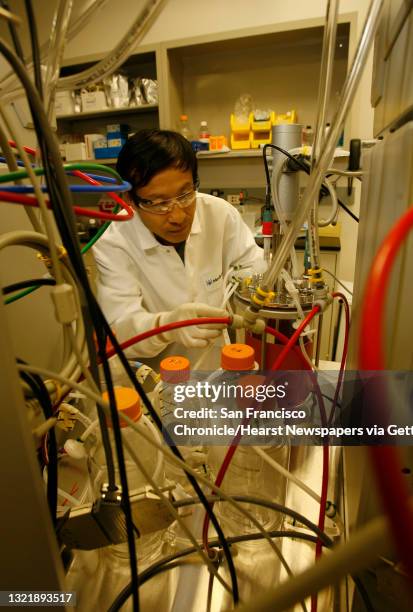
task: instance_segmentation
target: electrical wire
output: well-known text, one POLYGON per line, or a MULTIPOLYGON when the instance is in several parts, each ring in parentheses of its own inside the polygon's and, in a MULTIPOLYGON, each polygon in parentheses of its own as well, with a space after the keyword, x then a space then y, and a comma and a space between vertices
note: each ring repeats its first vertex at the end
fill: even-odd
MULTIPOLYGON (((264 153, 265 147, 273 148, 284 154, 292 163, 291 169, 299 169, 303 170, 306 174, 310 175, 310 166, 308 162, 304 159, 297 158, 292 155, 286 150, 282 148, 275 145, 265 145, 263 149, 263 156, 266 176, 269 178, 269 173, 267 156, 264 153)), ((338 205, 358 223, 359 219, 338 197, 337 199, 338 205)), ((321 192, 323 196, 329 195, 329 191, 327 186, 322 183, 321 188, 321 192)), ((270 186, 271 184, 271 180, 268 184, 270 186)))
MULTIPOLYGON (((361 312, 361 319, 359 337, 359 359, 360 369, 367 371, 385 370, 384 346, 386 299, 393 264, 400 249, 413 227, 413 207, 410 207, 393 226, 384 239, 373 260, 365 286, 361 312)), ((410 587, 413 582, 413 559, 411 552, 413 545, 413 514, 409 501, 409 492, 406 481, 402 477, 400 461, 395 447, 387 446, 370 446, 369 450, 383 507, 388 515, 392 531, 398 551, 410 577, 410 587)), ((372 396, 376 414, 385 413, 383 389, 372 396)))
MULTIPOLYGON (((196 552, 194 547, 189 547, 166 557, 165 557, 148 568, 142 571, 139 578, 139 584, 142 585, 156 575, 163 571, 167 571, 176 567, 175 563, 180 559, 188 556, 196 552)), ((315 543, 315 537, 298 531, 279 531, 268 531, 268 535, 273 538, 290 538, 300 540, 307 542, 315 543)), ((131 585, 129 584, 120 592, 109 608, 107 612, 117 612, 125 603, 131 594, 131 585)), ((264 538, 261 533, 252 534, 228 537, 228 542, 231 544, 254 541, 264 538)), ((211 547, 216 547, 220 546, 219 540, 215 539, 209 541, 211 547)))
MULTIPOLYGON (((41 100, 43 100, 43 87, 41 71, 41 58, 40 54, 37 30, 36 21, 32 5, 31 0, 25 0, 25 8, 27 15, 27 20, 29 27, 34 70, 35 84, 41 100)), ((19 58, 24 62, 24 57, 19 58)))
MULTIPOLYGON (((167 569, 172 569, 172 564, 178 560, 188 556, 196 551, 195 547, 190 547, 164 557, 146 569, 141 572, 139 580, 141 586, 164 568, 167 569)), ((273 538, 289 538, 305 542, 315 543, 317 539, 313 536, 299 531, 287 530, 289 531, 271 531, 267 533, 273 538)), ((109 608, 108 612, 116 612, 124 605, 131 593, 131 585, 129 584, 121 591, 109 608)), ((301 515, 292 517, 299 523, 304 519, 306 526, 323 539, 323 545, 328 548, 333 547, 333 541, 325 534, 319 533, 317 526, 301 515)), ((238 501, 252 504, 263 505, 276 511, 280 511, 280 506, 266 500, 248 496, 233 496, 238 501)), ((367 612, 374 612, 374 609, 362 582, 358 576, 352 574, 352 577, 365 605, 367 612)), ((263 538, 262 533, 256 533, 230 537, 227 542, 234 544, 242 542, 255 541, 263 538)), ((184 507, 200 501, 196 499, 185 499, 175 502, 175 507, 184 507)), ((211 547, 219 546, 219 540, 210 540, 209 543, 211 547)), ((290 516, 291 509, 282 506, 282 510, 290 516)))
MULTIPOLYGON (((43 159, 46 182, 53 205, 55 220, 83 294, 81 302, 81 310, 93 377, 96 382, 99 378, 92 331, 94 326, 97 335, 100 357, 105 360, 105 338, 102 325, 103 316, 93 296, 77 241, 75 219, 72 210, 72 204, 65 173, 61 163, 58 144, 54 135, 50 128, 42 103, 22 63, 4 41, 0 39, 0 51, 16 73, 26 92, 43 159)), ((119 426, 117 411, 114 401, 109 368, 104 361, 103 366, 110 399, 110 405, 114 427, 116 447, 122 488, 122 497, 130 555, 130 564, 132 579, 135 589, 133 594, 135 610, 139 610, 139 604, 137 584, 137 564, 132 517, 128 492, 128 488, 121 444, 118 434, 119 426)), ((101 408, 98 405, 98 414, 100 422, 102 439, 106 457, 111 456, 112 452, 106 422, 101 408)))
POLYGON ((56 285, 55 279, 51 278, 38 278, 40 279, 35 279, 20 281, 9 285, 2 288, 3 295, 7 295, 16 291, 19 291, 28 287, 34 286, 38 287, 43 286, 52 286, 56 285))
MULTIPOLYGON (((49 460, 47 486, 47 496, 49 508, 53 523, 56 525, 58 476, 58 460, 57 443, 54 428, 49 430, 48 443, 48 452, 49 460)), ((39 375, 22 371, 20 371, 20 377, 29 387, 42 409, 45 420, 52 418, 53 414, 52 406, 49 395, 43 381, 39 375)), ((24 364, 23 360, 18 360, 18 363, 24 364)))
POLYGON ((350 296, 353 296, 353 292, 348 289, 332 272, 323 267, 323 272, 325 272, 333 278, 350 296))
POLYGON ((341 390, 347 356, 348 351, 348 347, 350 327, 350 310, 348 302, 344 294, 340 292, 333 292, 332 297, 337 299, 344 304, 345 316, 345 332, 344 339, 342 356, 338 378, 330 413, 328 424, 329 425, 333 422, 335 409, 337 405, 339 395, 341 390))

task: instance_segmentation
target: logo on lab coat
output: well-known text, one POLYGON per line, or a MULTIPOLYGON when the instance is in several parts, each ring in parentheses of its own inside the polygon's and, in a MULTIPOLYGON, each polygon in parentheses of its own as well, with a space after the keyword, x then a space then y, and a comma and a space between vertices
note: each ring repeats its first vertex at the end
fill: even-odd
POLYGON ((213 276, 205 275, 204 278, 205 285, 207 290, 213 290, 221 284, 219 282, 222 278, 222 272, 218 274, 213 276))

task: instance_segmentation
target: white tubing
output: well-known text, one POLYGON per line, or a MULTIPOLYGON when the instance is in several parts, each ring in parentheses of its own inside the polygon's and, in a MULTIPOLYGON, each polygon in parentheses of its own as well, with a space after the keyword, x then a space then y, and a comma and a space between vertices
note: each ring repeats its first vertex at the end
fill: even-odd
POLYGON ((332 203, 331 212, 328 218, 323 220, 318 219, 318 227, 324 227, 329 225, 333 222, 337 215, 338 209, 338 200, 337 196, 336 191, 330 180, 325 177, 323 182, 327 188, 329 192, 331 199, 332 203))

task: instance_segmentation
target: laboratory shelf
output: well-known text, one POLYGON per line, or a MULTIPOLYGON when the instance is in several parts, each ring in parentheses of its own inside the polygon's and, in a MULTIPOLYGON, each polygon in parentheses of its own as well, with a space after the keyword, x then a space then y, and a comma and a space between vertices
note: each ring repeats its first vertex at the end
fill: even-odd
POLYGON ((124 107, 104 109, 96 111, 75 113, 66 115, 57 116, 57 121, 71 121, 101 117, 126 114, 124 115, 158 111, 158 105, 146 105, 131 107, 124 107))
POLYGON ((208 152, 210 151, 202 152, 198 152, 197 155, 198 159, 202 160, 215 159, 221 159, 248 158, 252 158, 263 157, 262 149, 247 149, 243 150, 234 150, 227 152, 208 152))

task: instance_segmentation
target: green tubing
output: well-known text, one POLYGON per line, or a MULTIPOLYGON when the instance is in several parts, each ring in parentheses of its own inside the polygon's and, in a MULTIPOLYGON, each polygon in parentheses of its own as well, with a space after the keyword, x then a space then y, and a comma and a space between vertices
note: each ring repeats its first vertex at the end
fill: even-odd
MULTIPOLYGON (((67 171, 79 170, 83 171, 92 170, 97 170, 111 175, 121 182, 122 180, 118 173, 113 168, 100 164, 84 162, 85 163, 73 163, 64 165, 64 170, 67 171)), ((5 183, 24 179, 28 177, 27 170, 20 170, 1 175, 0 176, 0 183, 5 183)), ((36 176, 44 176, 44 168, 41 167, 32 169, 36 176)))

